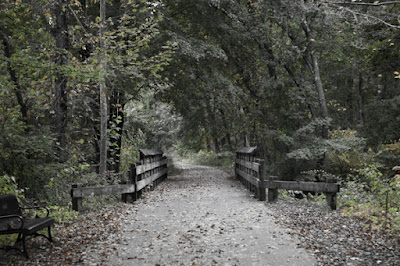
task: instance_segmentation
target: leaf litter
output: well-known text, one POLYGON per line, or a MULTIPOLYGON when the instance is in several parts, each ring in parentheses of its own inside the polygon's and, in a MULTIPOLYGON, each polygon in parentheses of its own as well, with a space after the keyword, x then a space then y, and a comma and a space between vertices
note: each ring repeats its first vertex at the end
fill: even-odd
POLYGON ((145 194, 143 198, 132 204, 121 204, 106 207, 95 213, 84 213, 71 224, 56 224, 54 230, 54 242, 50 250, 48 242, 39 237, 29 240, 27 244, 31 259, 26 261, 19 253, 0 251, 0 265, 153 265, 266 265, 364 265, 400 265, 400 244, 398 236, 389 235, 383 232, 374 231, 361 220, 341 216, 340 211, 329 211, 317 205, 300 202, 289 202, 282 200, 275 204, 262 203, 252 198, 251 194, 225 170, 201 166, 181 165, 184 170, 179 176, 169 178, 154 191, 145 194))

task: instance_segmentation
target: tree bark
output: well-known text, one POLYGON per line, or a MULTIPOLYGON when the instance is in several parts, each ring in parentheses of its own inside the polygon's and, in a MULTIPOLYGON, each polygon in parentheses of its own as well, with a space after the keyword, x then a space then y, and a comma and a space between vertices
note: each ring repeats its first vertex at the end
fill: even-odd
POLYGON ((67 18, 67 2, 64 0, 59 0, 55 9, 55 14, 57 14, 54 35, 56 42, 57 51, 56 60, 56 64, 58 68, 55 81, 55 100, 54 104, 55 118, 55 132, 57 135, 57 146, 59 150, 59 156, 62 162, 66 159, 66 137, 67 115, 67 92, 66 94, 67 86, 67 77, 63 73, 61 68, 68 63, 67 52, 69 48, 69 42, 67 18))
MULTIPOLYGON (((301 21, 302 27, 307 39, 308 45, 308 49, 310 54, 311 62, 312 72, 314 79, 314 81, 318 95, 320 108, 321 112, 321 118, 325 119, 329 118, 325 95, 321 78, 318 60, 314 43, 316 41, 312 37, 311 30, 308 23, 306 15, 306 9, 305 5, 304 0, 301 0, 301 6, 302 14, 301 21)), ((322 137, 327 140, 329 136, 328 127, 323 125, 322 130, 322 137)))
POLYGON ((311 115, 312 118, 314 118, 316 117, 314 109, 307 96, 299 82, 298 83, 295 77, 294 73, 288 65, 289 64, 285 64, 284 67, 287 72, 292 79, 293 83, 294 82, 298 89, 300 93, 304 98, 311 115))
POLYGON ((7 62, 7 66, 11 81, 14 83, 15 87, 14 92, 17 99, 17 101, 20 107, 21 117, 22 115, 22 122, 23 120, 26 125, 28 123, 27 106, 24 100, 23 101, 22 91, 21 87, 18 81, 17 75, 10 62, 12 55, 12 51, 9 43, 6 38, 5 34, 0 34, 3 39, 3 48, 5 56, 9 59, 7 62))
POLYGON ((107 93, 105 81, 105 50, 103 37, 105 25, 105 14, 106 4, 105 0, 100 0, 100 20, 101 18, 100 33, 100 68, 99 76, 100 88, 99 90, 100 94, 100 114, 101 118, 100 129, 100 151, 99 174, 104 175, 107 170, 107 119, 108 121, 107 112, 107 93))
POLYGON ((226 119, 224 111, 222 109, 218 109, 221 114, 221 117, 226 134, 225 135, 226 140, 228 145, 228 149, 231 151, 233 151, 233 146, 232 146, 230 130, 228 126, 227 120, 226 119))
POLYGON ((359 75, 357 87, 357 93, 358 107, 358 111, 359 117, 358 115, 360 125, 363 126, 365 125, 365 118, 364 105, 362 89, 363 80, 362 78, 362 74, 360 71, 359 75))

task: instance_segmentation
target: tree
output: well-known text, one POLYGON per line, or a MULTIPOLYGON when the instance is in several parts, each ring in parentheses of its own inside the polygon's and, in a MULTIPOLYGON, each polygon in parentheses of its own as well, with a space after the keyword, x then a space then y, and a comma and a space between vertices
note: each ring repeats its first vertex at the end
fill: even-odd
POLYGON ((106 21, 105 15, 106 11, 106 4, 105 0, 100 0, 100 31, 99 35, 100 43, 100 67, 99 76, 100 98, 100 114, 101 118, 100 123, 100 151, 99 174, 104 175, 107 169, 107 117, 107 113, 108 99, 106 86, 105 81, 105 72, 106 48, 104 44, 104 33, 106 21))
POLYGON ((67 76, 63 72, 62 68, 68 64, 68 59, 69 42, 67 16, 67 2, 64 0, 57 1, 54 13, 56 14, 56 22, 53 34, 56 40, 56 50, 57 48, 56 63, 58 69, 55 82, 55 99, 54 103, 55 117, 55 131, 57 135, 57 143, 59 146, 61 161, 66 161, 66 150, 67 142, 66 137, 67 115, 67 76))

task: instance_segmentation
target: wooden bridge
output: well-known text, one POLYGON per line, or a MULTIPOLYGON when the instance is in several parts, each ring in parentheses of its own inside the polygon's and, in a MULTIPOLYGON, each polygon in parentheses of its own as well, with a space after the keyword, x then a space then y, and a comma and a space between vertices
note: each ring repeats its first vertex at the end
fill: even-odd
MULTIPOLYGON (((268 201, 273 202, 278 200, 278 190, 281 189, 298 191, 317 192, 324 193, 326 196, 327 204, 332 210, 336 210, 336 204, 337 194, 340 189, 337 179, 328 179, 327 182, 313 182, 281 181, 277 176, 270 176, 267 178, 265 161, 256 156, 257 147, 247 147, 237 150, 235 161, 235 176, 249 190, 255 194, 255 197, 261 201, 265 201, 268 194, 268 201)), ((129 202, 137 200, 140 196, 145 188, 152 190, 168 177, 168 161, 162 151, 146 149, 140 149, 140 161, 131 165, 130 168, 128 181, 123 184, 100 187, 82 187, 82 184, 73 184, 71 189, 72 205, 73 209, 80 212, 83 210, 82 205, 83 198, 92 195, 100 195, 121 194, 123 202, 129 202)))

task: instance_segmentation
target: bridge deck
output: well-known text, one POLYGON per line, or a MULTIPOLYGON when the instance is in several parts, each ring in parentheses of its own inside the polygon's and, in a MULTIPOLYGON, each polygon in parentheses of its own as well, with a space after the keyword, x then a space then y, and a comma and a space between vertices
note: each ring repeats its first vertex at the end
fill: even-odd
POLYGON ((110 264, 115 265, 265 265, 315 265, 315 259, 304 250, 297 247, 297 240, 290 235, 290 231, 283 229, 276 225, 266 203, 254 199, 249 192, 244 189, 240 183, 227 173, 219 169, 209 167, 180 164, 183 171, 180 175, 170 177, 160 186, 133 205, 131 214, 124 218, 124 224, 121 224, 122 230, 122 238, 116 246, 117 254, 110 259, 110 264))

